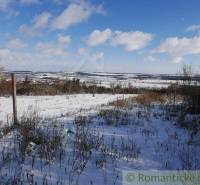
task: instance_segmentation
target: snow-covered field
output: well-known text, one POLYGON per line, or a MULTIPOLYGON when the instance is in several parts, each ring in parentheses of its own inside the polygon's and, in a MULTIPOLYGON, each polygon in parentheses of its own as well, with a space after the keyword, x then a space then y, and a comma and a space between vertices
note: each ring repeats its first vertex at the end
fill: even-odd
MULTIPOLYGON (((180 79, 181 76, 175 75, 160 75, 150 74, 118 73, 97 73, 77 72, 78 73, 73 72, 69 73, 69 72, 52 73, 44 72, 39 73, 35 73, 29 72, 31 73, 21 73, 17 74, 18 80, 24 80, 27 74, 29 76, 28 77, 34 81, 51 81, 51 79, 61 79, 59 80, 71 79, 71 81, 74 77, 76 79, 80 79, 80 82, 86 82, 86 84, 95 84, 99 86, 110 87, 114 85, 122 85, 123 87, 127 87, 130 85, 136 88, 158 89, 165 88, 169 87, 171 84, 178 83, 183 83, 180 79)), ((200 84, 200 77, 197 76, 195 81, 199 86, 200 84)))
MULTIPOLYGON (((59 117, 69 116, 74 116, 82 111, 84 114, 84 112, 93 111, 103 104, 106 104, 119 98, 126 98, 130 96, 131 95, 121 95, 101 94, 97 94, 94 96, 91 94, 72 94, 74 95, 52 96, 18 96, 17 99, 17 103, 18 115, 19 117, 31 110, 35 110, 40 113, 41 116, 48 117, 54 117, 52 118, 59 117)), ((12 97, 0 97, 0 122, 4 123, 12 119, 12 97)))
MULTIPOLYGON (((70 184, 75 185, 122 185, 122 170, 148 170, 152 169, 165 170, 175 170, 182 169, 195 170, 200 169, 200 160, 199 156, 200 148, 200 144, 192 143, 189 131, 178 126, 175 119, 166 117, 163 107, 156 104, 148 109, 137 104, 129 101, 130 105, 124 108, 109 106, 107 104, 117 99, 126 98, 136 95, 113 95, 105 94, 92 96, 92 94, 74 94, 76 95, 56 96, 47 96, 31 97, 21 96, 17 98, 19 116, 31 109, 37 109, 43 117, 52 118, 57 118, 56 128, 49 124, 48 128, 39 126, 50 133, 58 129, 60 134, 64 136, 63 145, 63 151, 59 153, 58 158, 54 158, 50 161, 37 155, 38 146, 34 142, 30 142, 30 151, 22 160, 18 160, 18 155, 16 151, 18 138, 15 130, 1 138, 0 157, 0 182, 10 184, 13 179, 21 179, 23 185, 24 184, 66 185, 70 184)), ((3 124, 7 119, 7 115, 11 115, 12 109, 11 98, 0 97, 0 117, 3 124)))

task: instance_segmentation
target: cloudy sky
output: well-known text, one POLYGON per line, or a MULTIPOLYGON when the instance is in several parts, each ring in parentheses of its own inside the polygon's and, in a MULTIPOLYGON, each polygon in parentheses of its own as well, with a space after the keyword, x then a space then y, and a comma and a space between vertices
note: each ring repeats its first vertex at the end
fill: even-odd
POLYGON ((4 66, 8 70, 58 71, 96 71, 119 72, 168 73, 177 73, 184 63, 191 64, 196 71, 200 70, 200 0, 0 0, 0 64, 4 66))

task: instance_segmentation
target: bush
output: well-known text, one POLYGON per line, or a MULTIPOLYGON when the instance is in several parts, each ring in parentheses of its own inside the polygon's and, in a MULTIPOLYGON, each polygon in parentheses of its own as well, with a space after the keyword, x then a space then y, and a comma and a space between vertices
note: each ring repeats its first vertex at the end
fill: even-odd
POLYGON ((7 95, 11 94, 12 90, 12 85, 11 81, 6 81, 5 79, 1 79, 3 80, 0 80, 0 96, 7 95))
POLYGON ((49 161, 53 160, 61 151, 62 153, 62 142, 63 136, 61 128, 58 128, 54 126, 57 124, 55 120, 51 121, 40 118, 40 117, 37 112, 33 111, 31 111, 27 114, 22 116, 19 121, 17 126, 17 130, 19 134, 19 140, 20 138, 19 146, 20 152, 23 159, 24 159, 25 155, 30 153, 31 155, 35 152, 42 158, 49 161), (38 151, 31 151, 27 153, 30 144, 36 146, 37 150, 38 151), (46 124, 46 128, 44 127, 46 124))
POLYGON ((165 100, 162 94, 157 92, 146 92, 146 93, 139 95, 136 97, 135 98, 136 102, 144 106, 149 106, 153 103, 158 102, 162 104, 162 102, 163 104, 165 100))

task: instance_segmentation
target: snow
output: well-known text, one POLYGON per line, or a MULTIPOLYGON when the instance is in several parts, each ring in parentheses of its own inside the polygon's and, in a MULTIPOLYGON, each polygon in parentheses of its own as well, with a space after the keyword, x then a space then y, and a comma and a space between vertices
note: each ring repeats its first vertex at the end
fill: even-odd
MULTIPOLYGON (((89 111, 96 109, 94 108, 103 104, 106 104, 119 98, 125 98, 131 96, 129 95, 123 95, 101 94, 97 94, 93 96, 93 94, 73 94, 73 95, 51 96, 19 96, 17 97, 17 101, 18 115, 19 117, 24 114, 31 110, 35 110, 40 113, 41 116, 48 117, 62 117, 67 115, 71 115, 75 116, 76 114, 80 113, 81 110, 91 110, 89 111)), ((10 97, 0 97, 0 122, 7 122, 7 120, 11 120, 12 118, 12 98, 10 97)))
MULTIPOLYGON (((148 74, 120 73, 91 73, 87 72, 77 73, 73 72, 71 73, 63 72, 54 73, 42 72, 40 73, 32 73, 28 75, 33 81, 48 81, 48 77, 50 79, 58 79, 63 80, 68 79, 72 80, 73 78, 78 79, 81 81, 79 82, 84 82, 87 84, 97 84, 98 86, 111 87, 112 84, 118 85, 127 86, 126 87, 130 85, 136 88, 158 89, 165 88, 169 87, 172 84, 177 83, 181 84, 182 82, 179 78, 180 74, 179 76, 173 75, 162 75, 148 74), (169 79, 171 78, 172 80, 169 79)), ((26 75, 22 74, 19 73, 17 79, 20 80, 24 80, 24 79, 26 75)), ((200 85, 199 79, 198 81, 194 81, 199 85, 200 85)))
MULTIPOLYGON (((88 128, 90 132, 84 137, 102 137, 105 145, 109 148, 114 141, 113 149, 105 152, 107 156, 103 158, 101 151, 103 147, 98 150, 92 149, 91 157, 82 173, 78 176, 74 175, 79 181, 79 185, 86 185, 90 184, 101 185, 122 185, 122 170, 168 170, 191 169, 195 170, 200 169, 200 160, 198 156, 200 151, 200 147, 195 145, 187 145, 190 138, 190 131, 179 127, 175 119, 167 120, 165 117, 164 110, 157 104, 148 109, 135 104, 130 108, 121 109, 106 105, 110 102, 117 99, 131 97, 137 95, 125 95, 97 94, 94 96, 91 94, 72 94, 74 95, 52 96, 21 96, 17 97, 18 112, 19 116, 31 109, 37 109, 43 117, 56 118, 63 127, 63 133, 67 133, 65 142, 73 141, 76 129, 74 125, 74 120, 76 116, 83 115, 87 116, 91 122, 88 128), (98 114, 103 109, 107 114, 108 110, 121 111, 117 115, 119 121, 119 125, 109 125, 106 119, 98 114), (133 154, 137 150, 127 150, 134 142, 138 148, 138 156, 133 158, 133 154), (97 161, 101 162, 104 158, 103 167, 96 167, 97 161), (128 124, 123 124, 125 118, 128 118, 128 124), (126 147, 121 143, 128 143, 126 147), (123 113, 128 116, 122 117, 123 113)), ((24 179, 24 184, 28 183, 26 176, 32 177, 37 184, 44 184, 44 178, 50 184, 69 184, 71 166, 74 161, 77 165, 81 165, 83 161, 80 159, 76 161, 71 145, 66 145, 65 152, 67 153, 62 162, 56 161, 46 163, 38 158, 34 158, 35 164, 31 166, 33 158, 27 156, 21 166, 14 162, 2 168, 0 176, 0 180, 15 174, 19 169, 23 172, 20 177, 24 179)), ((5 123, 7 119, 7 115, 11 116, 12 110, 12 102, 11 97, 0 97, 0 120, 5 123)), ((3 153, 3 148, 6 148, 11 154, 12 142, 15 138, 13 133, 10 133, 1 140, 0 153, 3 153)), ((28 146, 30 150, 36 147, 35 143, 30 142, 28 146)), ((110 115, 106 118, 110 119, 114 115, 110 115)))

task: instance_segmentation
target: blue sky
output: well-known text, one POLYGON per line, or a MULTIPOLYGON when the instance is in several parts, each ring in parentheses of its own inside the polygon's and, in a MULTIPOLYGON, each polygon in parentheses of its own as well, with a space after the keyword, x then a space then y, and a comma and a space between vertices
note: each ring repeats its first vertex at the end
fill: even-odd
POLYGON ((181 68, 184 63, 191 64, 197 73, 200 69, 200 0, 96 0, 0 0, 0 64, 4 66, 7 70, 23 70, 46 71, 96 71, 119 72, 167 73, 177 73, 181 68))

